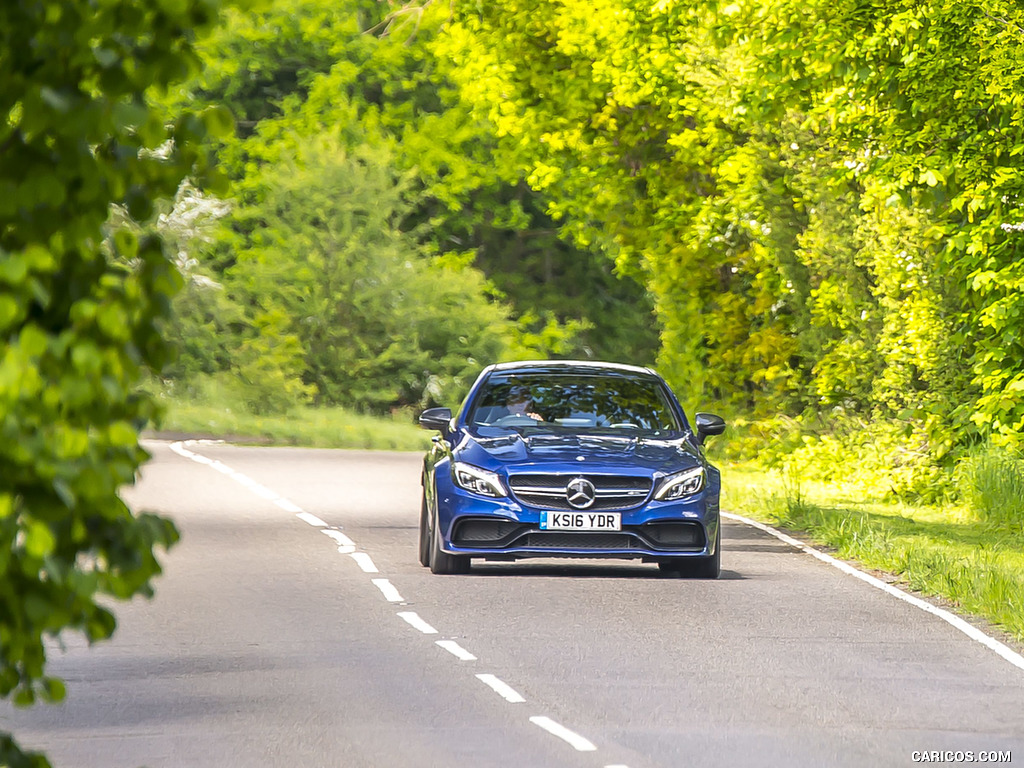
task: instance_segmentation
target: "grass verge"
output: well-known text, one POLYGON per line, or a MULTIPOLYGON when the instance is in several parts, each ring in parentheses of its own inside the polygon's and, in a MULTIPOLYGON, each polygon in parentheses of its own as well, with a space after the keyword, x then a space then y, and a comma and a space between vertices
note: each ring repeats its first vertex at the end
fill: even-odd
POLYGON ((235 443, 268 443, 309 447, 411 451, 423 451, 430 443, 430 434, 411 422, 410 413, 399 414, 392 418, 361 415, 339 408, 296 407, 281 415, 256 416, 241 408, 195 403, 174 399, 165 399, 166 411, 161 430, 215 437, 229 437, 235 443))
POLYGON ((943 598, 963 612, 984 618, 1001 628, 1019 642, 1024 642, 1024 536, 1019 527, 996 525, 963 507, 914 505, 871 497, 855 484, 808 482, 748 463, 724 463, 723 508, 784 529, 805 533, 813 542, 827 547, 841 558, 855 561, 865 567, 895 574, 903 585, 921 593, 943 598))

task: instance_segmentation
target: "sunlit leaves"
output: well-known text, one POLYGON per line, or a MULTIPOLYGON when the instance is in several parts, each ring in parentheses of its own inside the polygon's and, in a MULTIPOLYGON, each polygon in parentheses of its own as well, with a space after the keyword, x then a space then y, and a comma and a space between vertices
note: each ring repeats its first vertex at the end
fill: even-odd
POLYGON ((1024 324, 1015 300, 1024 235, 1014 227, 1024 219, 1024 175, 1013 159, 1024 145, 1023 47, 1024 11, 1012 3, 822 1, 644 3, 622 0, 587 4, 502 0, 484 5, 462 2, 438 49, 454 62, 461 91, 504 139, 502 149, 551 200, 551 213, 572 218, 577 239, 602 243, 621 265, 633 265, 655 297, 662 330, 661 366, 681 390, 765 411, 827 406, 882 416, 911 408, 928 416, 935 447, 970 438, 974 424, 1012 441, 1024 407, 1002 393, 1022 372, 1024 324))
MULTIPOLYGON (((410 208, 403 198, 405 181, 397 175, 386 154, 364 150, 350 153, 336 143, 323 138, 309 142, 298 153, 264 169, 258 178, 258 201, 237 210, 233 224, 249 234, 238 243, 238 264, 229 272, 234 291, 255 303, 266 316, 276 313, 281 323, 274 334, 246 340, 263 358, 285 338, 295 340, 296 367, 321 402, 377 411, 398 403, 452 402, 485 360, 500 359, 510 345, 512 326, 505 307, 491 300, 481 274, 454 258, 435 258, 398 226, 410 208)), ((248 364, 243 357, 237 372, 245 376, 248 364)))
MULTIPOLYGON (((75 629, 94 641, 111 635, 114 616, 95 601, 100 594, 124 598, 149 591, 149 580, 160 571, 153 547, 169 547, 178 536, 171 522, 134 515, 118 498, 119 487, 131 482, 147 454, 139 447, 137 427, 156 416, 155 402, 133 391, 144 368, 161 369, 170 353, 158 329, 177 279, 157 239, 118 235, 111 250, 101 247, 111 203, 145 218, 155 197, 172 194, 185 174, 206 175, 205 157, 191 142, 209 128, 223 129, 223 116, 198 117, 199 131, 187 116, 169 129, 148 107, 149 94, 192 72, 199 63, 191 47, 196 34, 213 20, 217 0, 180 0, 150 5, 113 0, 106 2, 6 3, 0 9, 0 145, 5 162, 0 167, 0 466, 0 693, 23 705, 64 699, 64 684, 45 675, 47 638, 75 629)), ((42 755, 23 755, 11 739, 0 738, 0 765, 46 766, 42 755)))

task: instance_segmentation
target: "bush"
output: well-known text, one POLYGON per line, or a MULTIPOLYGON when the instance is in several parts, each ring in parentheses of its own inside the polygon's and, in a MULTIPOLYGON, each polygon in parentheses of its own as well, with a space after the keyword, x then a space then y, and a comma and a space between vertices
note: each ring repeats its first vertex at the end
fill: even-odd
POLYGON ((1024 531, 1024 458, 1019 453, 992 445, 984 445, 963 458, 958 465, 956 475, 958 489, 963 499, 981 519, 999 526, 1017 529, 1024 531))
POLYGON ((841 413, 838 409, 828 414, 806 413, 797 419, 781 416, 752 422, 741 419, 732 422, 726 459, 735 460, 753 460, 765 467, 781 469, 788 475, 807 481, 841 485, 862 498, 884 499, 894 497, 904 502, 929 504, 945 502, 955 494, 950 470, 935 458, 935 451, 924 424, 882 419, 866 421, 841 413))

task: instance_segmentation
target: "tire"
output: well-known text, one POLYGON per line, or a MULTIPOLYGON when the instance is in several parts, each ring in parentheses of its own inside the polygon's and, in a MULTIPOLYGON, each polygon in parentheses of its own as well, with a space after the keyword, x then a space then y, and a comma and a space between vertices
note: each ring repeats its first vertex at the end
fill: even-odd
POLYGON ((432 573, 437 574, 461 574, 468 573, 470 569, 470 558, 466 556, 457 556, 444 552, 440 547, 440 534, 438 521, 435 517, 433 529, 430 539, 430 555, 429 566, 432 573))
POLYGON ((660 570, 668 577, 687 577, 709 579, 718 579, 721 571, 721 522, 719 522, 716 538, 716 546, 714 555, 698 558, 675 558, 668 560, 659 561, 658 565, 660 570))
POLYGON ((425 493, 421 505, 419 528, 418 551, 418 555, 420 564, 425 567, 430 567, 431 545, 428 514, 425 493))
POLYGON ((721 571, 721 521, 719 521, 716 537, 715 554, 695 561, 693 565, 693 576, 697 578, 712 579, 718 579, 721 571))

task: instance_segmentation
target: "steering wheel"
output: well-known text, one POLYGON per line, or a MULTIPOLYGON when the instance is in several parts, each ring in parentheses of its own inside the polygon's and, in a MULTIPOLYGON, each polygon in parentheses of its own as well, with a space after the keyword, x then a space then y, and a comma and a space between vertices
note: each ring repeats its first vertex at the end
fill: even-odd
POLYGON ((491 423, 495 426, 511 426, 527 424, 536 424, 540 421, 524 414, 511 414, 502 417, 491 423))

